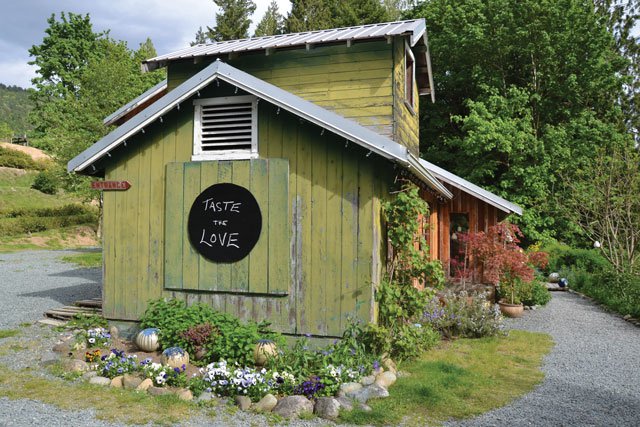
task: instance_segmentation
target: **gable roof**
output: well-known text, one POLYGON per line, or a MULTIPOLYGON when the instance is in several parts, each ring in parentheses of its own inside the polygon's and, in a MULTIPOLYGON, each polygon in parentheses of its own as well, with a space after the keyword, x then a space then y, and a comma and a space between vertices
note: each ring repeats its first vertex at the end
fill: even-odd
POLYGON ((68 162, 67 168, 69 172, 90 174, 89 169, 106 156, 117 147, 174 108, 217 79, 224 81, 306 120, 330 131, 408 169, 422 181, 448 199, 454 196, 435 178, 407 148, 350 120, 229 65, 221 61, 217 60, 175 88, 68 162))
POLYGON ((434 88, 426 30, 426 21, 422 18, 420 19, 372 24, 349 27, 286 34, 217 42, 208 44, 200 44, 162 55, 143 61, 143 69, 149 71, 166 66, 168 62, 183 59, 192 59, 204 57, 218 57, 226 55, 264 50, 268 53, 278 49, 306 47, 329 44, 344 43, 348 45, 356 41, 364 41, 389 38, 395 36, 409 35, 409 43, 411 47, 420 45, 424 47, 416 57, 418 65, 417 76, 420 94, 431 94, 434 100, 434 88))
POLYGON ((423 159, 420 159, 420 163, 431 173, 438 179, 464 191, 507 213, 515 213, 519 215, 523 213, 522 208, 518 205, 510 202, 458 176, 423 159))
POLYGON ((163 80, 137 97, 114 112, 102 120, 104 125, 108 126, 116 122, 124 116, 162 92, 167 89, 167 79, 163 80))

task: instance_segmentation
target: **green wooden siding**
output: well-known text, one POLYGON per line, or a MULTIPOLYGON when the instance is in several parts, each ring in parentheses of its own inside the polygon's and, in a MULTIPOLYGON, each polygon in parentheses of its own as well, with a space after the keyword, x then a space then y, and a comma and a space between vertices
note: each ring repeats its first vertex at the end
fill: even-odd
POLYGON ((419 106, 419 98, 417 84, 414 84, 413 98, 415 103, 415 108, 411 108, 407 102, 405 95, 405 43, 403 38, 395 38, 393 44, 394 68, 394 95, 393 114, 395 126, 394 133, 394 139, 399 143, 409 148, 412 153, 419 157, 419 118, 418 114, 419 106))
MULTIPOLYGON (((191 162, 193 126, 193 107, 189 101, 164 116, 163 120, 145 128, 145 133, 128 140, 126 150, 115 150, 106 171, 106 180, 127 180, 133 185, 128 191, 104 192, 105 219, 104 224, 104 313, 109 319, 136 320, 144 312, 148 299, 174 296, 189 303, 202 302, 245 319, 269 320, 277 330, 288 333, 309 333, 321 336, 340 336, 350 315, 368 321, 375 319, 374 287, 381 275, 385 248, 381 231, 380 201, 386 197, 394 172, 392 164, 374 155, 367 157, 367 151, 330 133, 261 101, 258 114, 258 140, 260 161, 191 162), (185 208, 216 176, 218 181, 242 182, 255 189, 254 196, 268 195, 268 202, 269 227, 284 229, 284 239, 261 239, 250 255, 236 266, 209 263, 194 252, 183 232, 165 232, 165 224, 185 217, 185 208), (287 191, 283 190, 282 178, 255 181, 256 176, 271 175, 273 168, 264 159, 288 163, 287 191), (181 250, 183 261, 181 270, 176 264, 166 268, 165 260, 174 257, 181 250), (178 208, 164 211, 171 198, 178 208), (182 179, 169 178, 177 170, 182 170, 182 179)), ((214 95, 218 89, 213 85, 202 94, 214 95)), ((227 94, 229 89, 220 84, 219 94, 227 94)))
MULTIPOLYGON (((244 55, 228 61, 231 65, 354 121, 376 132, 393 138, 393 80, 392 45, 384 41, 359 42, 349 47, 344 44, 329 46, 320 46, 309 50, 301 49, 276 51, 267 56, 264 51, 244 55)), ((168 64, 168 89, 173 88, 210 63, 206 61, 195 65, 192 60, 168 64)))
POLYGON ((166 167, 165 226, 164 288, 172 290, 195 290, 200 291, 283 295, 289 292, 289 262, 281 262, 283 254, 288 255, 289 248, 288 199, 288 161, 281 159, 255 159, 244 161, 168 163, 166 167), (221 182, 230 182, 245 187, 255 196, 262 213, 263 223, 262 232, 258 242, 247 257, 235 263, 216 263, 208 260, 195 251, 188 239, 187 222, 190 209, 194 199, 209 186, 221 182))

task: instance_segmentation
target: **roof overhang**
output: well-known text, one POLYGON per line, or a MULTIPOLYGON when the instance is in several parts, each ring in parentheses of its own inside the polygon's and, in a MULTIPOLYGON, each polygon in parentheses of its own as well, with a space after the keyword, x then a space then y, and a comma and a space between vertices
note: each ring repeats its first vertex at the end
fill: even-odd
POLYGON ((114 124, 119 120, 151 100, 155 97, 158 96, 167 89, 167 79, 160 82, 108 116, 103 121, 103 125, 108 126, 114 124))
POLYGON ((505 199, 490 192, 458 176, 423 159, 420 160, 421 165, 434 176, 440 180, 469 194, 509 214, 514 213, 522 216, 523 210, 519 205, 510 202, 505 199))
POLYGON ((68 171, 83 174, 90 174, 96 170, 95 164, 111 154, 111 152, 148 126, 193 96, 217 79, 228 83, 289 112, 351 141, 376 154, 394 162, 407 169, 422 181, 445 198, 454 197, 445 186, 420 164, 419 160, 402 145, 337 114, 227 64, 217 60, 153 103, 129 120, 70 161, 67 166, 68 171))

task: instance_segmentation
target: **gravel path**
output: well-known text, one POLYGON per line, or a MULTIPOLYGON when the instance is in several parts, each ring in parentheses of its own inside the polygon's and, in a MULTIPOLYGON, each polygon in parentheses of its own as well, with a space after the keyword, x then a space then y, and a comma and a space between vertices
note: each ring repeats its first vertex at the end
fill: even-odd
MULTIPOLYGON (((502 408, 468 421, 447 423, 451 426, 640 426, 640 329, 602 310, 584 299, 572 294, 556 292, 547 307, 526 313, 522 319, 508 321, 509 327, 547 333, 553 337, 556 345, 545 359, 543 369, 546 375, 544 382, 531 393, 502 408)), ((17 328, 25 322, 36 322, 47 309, 63 306, 79 299, 100 297, 101 269, 81 269, 61 261, 61 257, 75 252, 69 251, 39 251, 0 255, 0 329, 17 328)), ((92 411, 66 411, 37 401, 0 399, 0 426, 29 426, 33 425, 111 427, 122 425, 98 421, 92 411)), ((249 413, 238 412, 231 417, 222 410, 216 418, 197 416, 182 424, 188 426, 263 425, 266 419, 249 413)), ((48 328, 31 326, 24 335, 35 334, 42 348, 34 353, 46 354, 58 337, 48 328)), ((32 354, 18 361, 15 354, 0 357, 0 364, 22 367, 34 365, 32 354)), ((289 427, 328 425, 323 421, 315 419, 290 422, 289 427)), ((34 336, 8 339, 27 340, 34 336)))
POLYGON ((517 400, 513 404, 490 412, 469 421, 445 424, 451 426, 533 426, 640 426, 640 328, 606 312, 597 306, 575 294, 556 291, 548 306, 538 310, 526 312, 523 318, 508 321, 511 328, 547 333, 553 337, 556 345, 544 361, 543 370, 546 376, 544 382, 531 393, 517 400))

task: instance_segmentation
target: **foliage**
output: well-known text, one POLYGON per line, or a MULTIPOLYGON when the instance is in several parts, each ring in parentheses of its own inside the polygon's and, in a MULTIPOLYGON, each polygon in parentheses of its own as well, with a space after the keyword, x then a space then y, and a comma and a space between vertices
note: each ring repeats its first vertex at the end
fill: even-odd
POLYGON ((59 180, 57 175, 48 170, 40 171, 37 176, 36 176, 32 185, 32 188, 46 194, 56 195, 59 187, 59 180))
POLYGON ((109 347, 111 336, 107 329, 100 327, 96 328, 91 328, 84 330, 80 331, 78 335, 76 336, 76 340, 81 340, 86 343, 88 347, 109 347))
POLYGON ((26 134, 31 128, 27 118, 32 105, 29 99, 27 90, 16 86, 7 86, 1 83, 0 84, 0 139, 5 138, 9 139, 13 136, 26 134))
POLYGON ((332 26, 332 20, 331 11, 326 0, 291 0, 291 9, 285 21, 286 32, 291 33, 308 31, 331 28, 332 26))
POLYGON ((562 199, 567 208, 565 213, 577 224, 591 241, 599 241, 601 245, 601 253, 609 261, 616 271, 621 273, 640 274, 640 199, 640 155, 637 149, 628 144, 620 143, 618 147, 598 149, 595 161, 585 167, 576 168, 566 175, 564 181, 570 195, 562 199))
POLYGON ((333 0, 291 0, 291 10, 286 19, 285 25, 288 32, 299 32, 341 27, 361 25, 384 22, 389 19, 388 11, 395 16, 399 15, 400 1, 388 2, 384 5, 378 0, 353 0, 348 2, 333 0))
POLYGON ((548 266, 544 270, 547 274, 553 272, 575 268, 583 270, 587 273, 592 274, 609 268, 610 266, 606 260, 596 249, 578 249, 565 245, 557 243, 552 243, 544 246, 543 250, 549 254, 549 261, 548 266))
POLYGON ((434 345, 435 334, 428 328, 416 327, 429 299, 434 295, 434 290, 444 285, 444 274, 440 262, 436 260, 431 261, 427 255, 429 250, 420 227, 426 227, 424 219, 428 217, 428 205, 419 195, 417 187, 406 183, 396 194, 395 198, 384 203, 382 208, 387 224, 387 236, 391 251, 385 278, 376 291, 376 300, 379 304, 379 328, 370 328, 368 338, 372 347, 389 349, 393 357, 400 360, 416 357, 423 351, 434 345))
MULTIPOLYGON (((561 173, 582 164, 589 165, 594 157, 593 146, 608 145, 612 139, 629 138, 621 101, 626 98, 624 93, 628 72, 628 56, 618 48, 615 34, 609 23, 609 10, 581 0, 498 0, 490 2, 475 0, 434 0, 421 3, 407 15, 413 18, 424 17, 429 25, 429 39, 438 99, 434 105, 425 105, 421 112, 421 149, 423 155, 440 166, 524 207, 524 216, 514 219, 532 241, 547 239, 552 236, 575 239, 579 237, 576 227, 559 214, 566 209, 562 204, 550 203, 549 198, 555 192, 562 197, 570 194, 561 184, 561 173)), ((638 48, 636 40, 626 46, 638 48)))
POLYGON ((11 329, 0 329, 0 339, 9 338, 20 334, 20 332, 19 330, 11 329))
POLYGON ((95 314, 91 314, 77 313, 67 322, 66 327, 68 329, 81 329, 86 330, 94 328, 107 328, 108 324, 107 320, 102 316, 95 314))
POLYGON ((117 376, 123 375, 126 373, 131 373, 139 370, 138 360, 136 355, 126 355, 122 350, 112 349, 108 354, 101 357, 97 367, 97 369, 101 376, 113 379, 117 376))
POLYGON ((156 387, 170 386, 175 387, 183 387, 187 386, 186 367, 184 364, 180 367, 173 368, 167 365, 152 362, 151 359, 146 359, 139 363, 144 377, 151 379, 156 387))
POLYGON ((518 245, 522 236, 520 229, 516 225, 506 222, 502 222, 488 228, 487 232, 470 233, 464 237, 466 248, 466 257, 465 264, 482 268, 482 279, 494 285, 500 285, 502 296, 512 304, 520 303, 517 290, 521 283, 531 282, 534 278, 534 267, 545 268, 547 260, 544 254, 536 252, 525 253, 518 245))
MULTIPOLYGON (((194 363, 207 363, 207 361, 224 359, 233 361, 243 365, 250 365, 253 361, 253 351, 255 343, 262 338, 270 338, 281 344, 282 339, 279 335, 269 330, 266 323, 257 324, 254 322, 242 323, 234 316, 224 313, 217 312, 207 305, 200 303, 187 306, 184 301, 159 299, 149 303, 145 312, 141 318, 141 328, 147 328, 152 327, 160 329, 159 338, 160 343, 163 348, 177 346, 187 350, 191 355, 196 353, 195 331, 203 332, 200 325, 209 324, 215 332, 209 335, 203 346, 206 352, 202 362, 194 361, 194 363)), ((204 334, 199 334, 202 339, 204 334)))
POLYGON ((283 16, 279 12, 277 0, 272 0, 267 9, 264 15, 256 27, 254 35, 256 37, 275 35, 282 34, 284 30, 284 20, 283 16))
POLYGON ((100 251, 98 252, 88 252, 78 253, 73 255, 65 256, 61 258, 63 261, 73 263, 82 268, 98 268, 103 265, 102 258, 102 252, 100 251))
POLYGON ((399 377, 389 398, 376 399, 367 403, 373 410, 369 412, 357 408, 350 412, 342 411, 339 420, 340 424, 349 424, 385 426, 392 425, 438 425, 445 421, 470 418, 506 404, 531 391, 545 376, 540 370, 544 357, 554 345, 549 335, 512 330, 507 337, 494 337, 478 339, 460 339, 439 347, 425 354, 417 361, 401 364, 398 368, 410 375, 399 377))
POLYGON ((528 283, 523 283, 518 290, 519 294, 518 297, 525 306, 545 306, 551 299, 551 295, 550 293, 544 284, 537 280, 534 280, 528 283))
POLYGON ((487 301, 485 294, 469 295, 464 291, 459 294, 447 296, 443 304, 438 298, 432 299, 424 312, 423 323, 429 325, 439 332, 445 338, 449 339, 461 337, 466 338, 478 338, 504 335, 504 329, 503 318, 498 309, 487 301))
POLYGON ((221 9, 221 13, 216 13, 215 18, 215 24, 214 28, 208 27, 207 37, 212 41, 222 41, 240 39, 248 37, 248 30, 251 23, 250 17, 257 7, 252 0, 213 0, 217 7, 221 9))
POLYGON ((82 224, 95 224, 97 221, 97 211, 93 207, 77 204, 59 207, 32 209, 16 209, 5 212, 0 212, 0 236, 5 236, 32 233, 46 230, 59 228, 82 224))
POLYGON ((0 146, 0 166, 12 168, 32 170, 43 170, 46 166, 44 163, 35 161, 27 154, 20 151, 8 149, 0 146))

